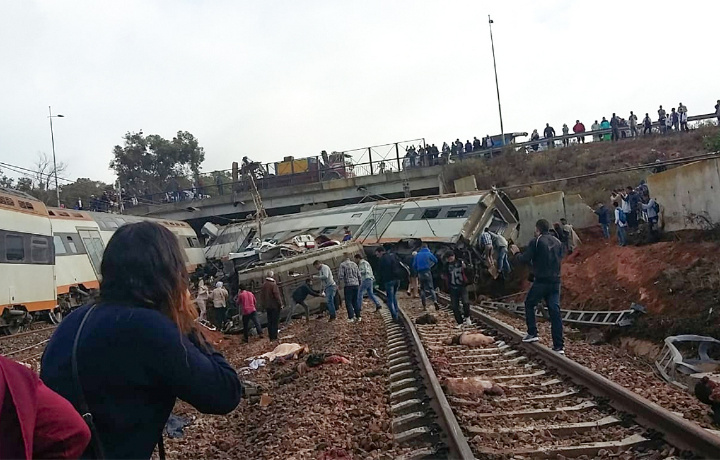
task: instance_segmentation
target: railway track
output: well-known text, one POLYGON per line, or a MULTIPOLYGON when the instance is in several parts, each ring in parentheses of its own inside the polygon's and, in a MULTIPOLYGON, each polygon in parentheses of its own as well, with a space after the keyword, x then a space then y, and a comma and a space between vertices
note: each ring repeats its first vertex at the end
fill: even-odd
POLYGON ((50 326, 31 330, 7 336, 0 336, 0 355, 21 362, 28 364, 37 369, 44 350, 56 326, 50 326))
MULTIPOLYGON (((438 311, 430 310, 438 320, 437 324, 417 325, 413 321, 424 312, 418 301, 402 300, 399 324, 394 323, 385 310, 390 351, 391 397, 396 443, 416 442, 419 448, 406 458, 591 458, 615 456, 619 458, 667 458, 673 456, 685 458, 720 458, 720 438, 539 344, 523 344, 521 332, 473 307, 470 312, 475 325, 457 329, 447 306, 438 311), (477 377, 493 381, 504 389, 504 396, 492 396, 469 392, 453 392, 447 382, 464 377, 477 377), (464 331, 480 332, 495 339, 489 346, 472 348, 462 345, 447 345, 447 341, 464 331)), ((441 298, 446 305, 449 299, 441 298)))

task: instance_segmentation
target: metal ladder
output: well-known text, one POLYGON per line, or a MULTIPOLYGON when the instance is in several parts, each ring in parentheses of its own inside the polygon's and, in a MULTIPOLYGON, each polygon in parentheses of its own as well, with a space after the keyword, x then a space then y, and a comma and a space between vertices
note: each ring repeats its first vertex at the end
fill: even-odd
MULTIPOLYGON (((639 313, 644 313, 644 307, 633 303, 630 309, 619 311, 602 311, 560 310, 562 321, 567 323, 598 326, 628 326, 632 324, 635 316, 639 313)), ((525 315, 525 307, 523 303, 511 303, 492 301, 484 301, 480 303, 480 307, 496 310, 502 310, 523 316, 525 315)), ((539 311, 536 307, 536 316, 547 317, 547 313, 544 308, 539 311)))

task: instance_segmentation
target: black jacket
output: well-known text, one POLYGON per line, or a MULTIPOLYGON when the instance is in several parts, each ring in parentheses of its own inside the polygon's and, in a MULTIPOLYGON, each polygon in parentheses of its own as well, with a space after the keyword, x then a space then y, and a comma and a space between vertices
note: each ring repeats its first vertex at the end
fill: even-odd
POLYGON ((293 291, 292 296, 293 300, 297 303, 303 303, 309 295, 315 296, 317 297, 322 295, 319 292, 314 290, 312 287, 305 283, 301 285, 293 291))
POLYGON ((523 253, 517 256, 517 260, 523 263, 532 264, 534 274, 536 282, 560 282, 560 274, 562 254, 562 243, 556 238, 548 233, 545 233, 540 236, 530 241, 523 253))
POLYGON ((380 259, 377 273, 378 281, 382 284, 402 279, 404 270, 396 254, 387 251, 380 259))
MULTIPOLYGON (((100 304, 88 319, 82 332, 77 353, 79 373, 86 400, 93 415, 107 458, 118 459, 150 458, 177 398, 187 402, 203 413, 227 414, 240 403, 241 384, 235 371, 218 352, 196 346, 194 339, 182 335, 175 324, 159 311, 141 307, 100 304)), ((77 330, 89 307, 84 306, 71 313, 55 330, 43 355, 41 377, 44 383, 78 408, 79 404, 71 369, 72 348, 77 330)), ((87 448, 84 458, 92 453, 92 447, 87 448)))

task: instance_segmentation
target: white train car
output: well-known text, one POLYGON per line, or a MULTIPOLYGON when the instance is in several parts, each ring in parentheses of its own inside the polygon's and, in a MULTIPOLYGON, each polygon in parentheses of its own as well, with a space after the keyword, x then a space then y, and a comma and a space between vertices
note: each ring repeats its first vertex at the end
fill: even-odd
POLYGON ((185 222, 126 215, 96 212, 89 212, 88 215, 98 224, 100 236, 104 245, 106 245, 116 230, 124 224, 145 221, 152 221, 164 226, 170 230, 177 238, 183 253, 184 261, 189 272, 195 271, 196 267, 206 262, 204 249, 195 232, 190 225, 185 222))
MULTIPOLYGON (((352 233, 356 232, 370 216, 375 204, 370 202, 333 208, 322 209, 288 215, 268 217, 261 222, 262 240, 279 244, 290 242, 296 235, 310 235, 317 239, 341 240, 344 235, 344 228, 348 227, 352 233)), ((221 259, 233 252, 239 252, 247 247, 258 235, 258 228, 255 220, 227 225, 222 228, 218 235, 205 249, 205 255, 207 259, 221 259)))
POLYGON ((0 329, 6 333, 12 333, 32 320, 32 313, 53 309, 56 304, 55 273, 52 231, 47 209, 42 202, 11 192, 0 190, 0 329))
POLYGON ((61 320, 63 315, 68 314, 72 308, 83 304, 99 289, 100 267, 105 246, 102 240, 99 226, 87 212, 67 209, 49 208, 48 213, 52 229, 55 255, 56 286, 58 305, 49 315, 51 322, 57 322, 61 320))
POLYGON ((491 191, 487 192, 460 194, 419 198, 412 198, 379 202, 353 239, 367 246, 377 246, 387 243, 395 243, 405 240, 420 240, 424 243, 437 243, 456 244, 463 240, 467 243, 475 243, 474 239, 487 227, 511 240, 517 239, 518 214, 511 202, 502 192, 491 191))

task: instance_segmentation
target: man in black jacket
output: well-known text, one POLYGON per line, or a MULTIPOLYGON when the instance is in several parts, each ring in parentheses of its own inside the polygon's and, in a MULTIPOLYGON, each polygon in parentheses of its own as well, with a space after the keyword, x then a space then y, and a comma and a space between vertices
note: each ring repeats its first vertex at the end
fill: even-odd
POLYGON ((398 321, 398 306, 396 296, 399 284, 402 277, 403 268, 395 253, 391 252, 391 247, 387 246, 376 249, 376 255, 379 259, 379 267, 377 272, 379 284, 385 288, 387 300, 386 302, 390 311, 393 320, 398 321))
MULTIPOLYGON (((554 351, 564 354, 563 329, 559 306, 561 281, 560 276, 562 253, 562 243, 549 233, 551 227, 546 219, 539 219, 536 224, 535 238, 529 242, 525 251, 516 257, 521 262, 533 265, 534 280, 525 300, 526 323, 528 330, 527 335, 523 338, 523 342, 538 342, 535 308, 539 301, 544 299, 547 303, 551 324, 551 329, 554 351)), ((516 254, 520 251, 513 245, 512 252, 516 254)))
POLYGON ((295 304, 288 314, 285 323, 289 322, 293 314, 295 309, 298 305, 304 307, 306 319, 306 322, 309 322, 309 307, 305 301, 308 296, 322 297, 322 294, 312 288, 312 279, 308 278, 306 281, 293 291, 292 298, 295 304))

